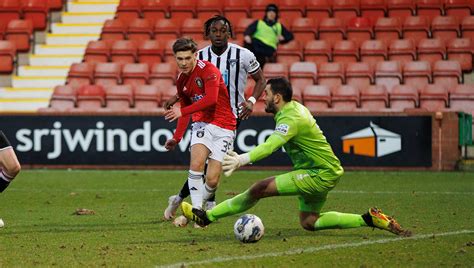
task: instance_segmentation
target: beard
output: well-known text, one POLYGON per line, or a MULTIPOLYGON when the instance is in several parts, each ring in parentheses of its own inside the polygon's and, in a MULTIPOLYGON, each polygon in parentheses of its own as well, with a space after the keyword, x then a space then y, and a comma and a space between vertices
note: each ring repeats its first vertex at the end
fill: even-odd
POLYGON ((277 110, 276 111, 276 107, 274 103, 272 102, 268 102, 267 104, 266 102, 265 112, 275 114, 277 110))

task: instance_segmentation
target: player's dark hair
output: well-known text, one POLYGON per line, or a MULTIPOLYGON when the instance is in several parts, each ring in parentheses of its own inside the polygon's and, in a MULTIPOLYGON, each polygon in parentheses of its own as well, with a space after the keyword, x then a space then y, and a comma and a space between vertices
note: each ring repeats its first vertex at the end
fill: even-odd
POLYGON ((284 101, 287 102, 291 101, 293 92, 291 83, 284 77, 275 77, 277 78, 272 78, 267 81, 267 84, 270 84, 273 94, 278 94, 282 95, 284 101))
POLYGON ((224 25, 226 25, 230 34, 230 37, 234 38, 233 32, 232 25, 230 21, 225 17, 220 15, 215 15, 215 16, 207 20, 204 24, 204 30, 206 38, 208 36, 209 36, 211 25, 212 27, 212 24, 218 21, 222 21, 224 25))
POLYGON ((194 54, 197 50, 197 45, 195 41, 191 38, 187 37, 183 37, 176 40, 173 45, 173 50, 174 54, 181 51, 190 51, 194 54))

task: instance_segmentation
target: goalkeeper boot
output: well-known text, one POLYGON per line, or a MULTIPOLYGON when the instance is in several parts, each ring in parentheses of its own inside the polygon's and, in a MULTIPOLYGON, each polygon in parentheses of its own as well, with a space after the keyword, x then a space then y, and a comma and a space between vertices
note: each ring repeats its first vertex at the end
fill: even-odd
POLYGON ((167 220, 171 220, 175 217, 176 213, 176 212, 182 201, 182 199, 177 195, 172 195, 174 196, 170 196, 168 202, 168 207, 165 209, 164 214, 164 219, 167 220))
POLYGON ((183 213, 184 216, 190 220, 194 221, 196 223, 200 226, 203 227, 208 225, 212 222, 207 218, 207 216, 205 211, 201 209, 196 209, 192 207, 192 205, 186 202, 182 202, 181 205, 181 209, 183 213), (202 212, 197 214, 196 215, 195 211, 202 212), (205 216, 202 215, 203 212, 205 216))
POLYGON ((368 226, 377 228, 388 231, 397 235, 404 236, 411 236, 411 232, 408 230, 404 230, 396 220, 392 217, 383 214, 381 210, 375 207, 370 208, 368 212, 362 216, 364 220, 368 226))

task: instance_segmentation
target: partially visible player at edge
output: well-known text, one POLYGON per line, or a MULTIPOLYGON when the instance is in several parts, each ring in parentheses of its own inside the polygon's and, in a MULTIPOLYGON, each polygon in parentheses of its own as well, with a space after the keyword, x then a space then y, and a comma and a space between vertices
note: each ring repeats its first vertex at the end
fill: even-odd
POLYGON ((410 236, 411 232, 402 229, 395 219, 384 214, 378 208, 370 208, 367 213, 361 215, 336 212, 321 212, 329 191, 335 187, 344 172, 339 160, 335 155, 326 139, 309 110, 298 102, 292 100, 292 86, 286 78, 275 78, 269 80, 265 92, 266 112, 273 113, 276 123, 276 128, 266 141, 247 153, 239 155, 232 151, 224 159, 223 168, 226 176, 230 176, 233 171, 241 166, 258 161, 268 156, 283 146, 293 163, 294 170, 288 173, 268 178, 257 182, 244 192, 219 204, 208 212, 198 208, 192 208, 188 203, 183 202, 181 207, 185 216, 195 221, 201 226, 205 226, 221 218, 243 212, 251 208, 262 198, 277 196, 299 196, 300 225, 305 229, 312 231, 338 228, 342 229, 369 226, 389 231, 398 235, 410 236))
MULTIPOLYGON (((15 153, 10 143, 2 131, 0 131, 0 193, 4 191, 9 185, 13 179, 17 176, 21 169, 19 162, 15 153)), ((3 222, 1 218, 0 220, 2 222, 3 222)))
POLYGON ((222 170, 223 157, 233 144, 236 126, 236 119, 233 115, 230 105, 228 91, 220 72, 212 63, 197 59, 197 45, 191 38, 179 38, 173 45, 173 50, 180 73, 177 79, 177 92, 180 102, 180 107, 174 106, 165 111, 165 119, 171 121, 178 120, 177 127, 172 138, 166 141, 165 146, 166 150, 173 150, 182 138, 187 128, 191 114, 193 123, 192 128, 190 166, 188 180, 189 189, 193 206, 198 209, 202 208, 203 200, 207 200, 215 192, 222 170), (208 157, 207 179, 204 185, 202 179, 206 161, 208 157))
MULTIPOLYGON (((253 111, 253 106, 255 102, 261 95, 265 87, 266 83, 263 73, 257 60, 253 53, 247 49, 232 43, 227 42, 229 38, 233 37, 233 33, 231 24, 224 16, 214 16, 205 22, 204 27, 205 36, 211 40, 211 45, 205 47, 198 51, 199 59, 211 62, 220 70, 229 91, 230 103, 234 114, 238 121, 247 119, 253 111), (246 100, 244 95, 247 84, 247 78, 249 74, 255 81, 255 86, 251 97, 246 100)), ((168 206, 164 212, 164 219, 171 220, 175 215, 177 210, 183 199, 189 196, 189 187, 186 180, 178 195, 169 196, 168 206)), ((209 209, 215 206, 215 194, 206 202, 206 207, 209 209)), ((165 108, 169 109, 172 105, 178 101, 177 97, 169 99, 165 104, 165 108)))

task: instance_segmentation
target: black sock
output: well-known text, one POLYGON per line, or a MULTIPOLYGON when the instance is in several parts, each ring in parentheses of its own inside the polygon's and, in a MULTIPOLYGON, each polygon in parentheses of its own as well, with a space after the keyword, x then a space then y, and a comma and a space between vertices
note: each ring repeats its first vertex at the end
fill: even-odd
POLYGON ((8 182, 0 178, 0 193, 2 192, 9 186, 10 182, 8 182))
POLYGON ((215 201, 215 194, 214 194, 206 201, 213 202, 215 201))
POLYGON ((374 227, 373 221, 371 215, 370 217, 369 213, 366 213, 361 215, 366 224, 371 227, 374 227))
POLYGON ((188 180, 186 180, 180 191, 179 196, 183 199, 184 199, 190 195, 189 187, 188 184, 188 180))

